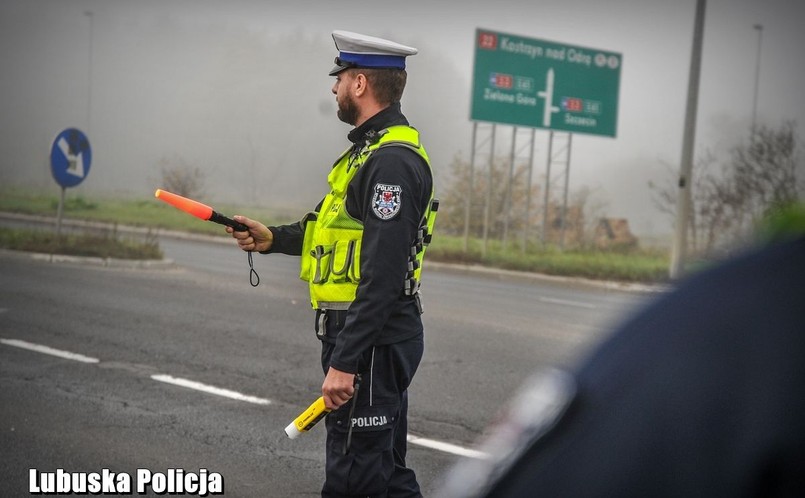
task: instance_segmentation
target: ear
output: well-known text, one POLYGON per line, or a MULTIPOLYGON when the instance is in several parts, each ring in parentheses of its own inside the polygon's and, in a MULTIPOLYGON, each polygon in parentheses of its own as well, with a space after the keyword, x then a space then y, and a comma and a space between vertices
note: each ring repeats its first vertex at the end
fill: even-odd
POLYGON ((354 78, 353 85, 355 97, 360 97, 367 93, 367 86, 368 82, 365 74, 361 73, 357 73, 354 78))

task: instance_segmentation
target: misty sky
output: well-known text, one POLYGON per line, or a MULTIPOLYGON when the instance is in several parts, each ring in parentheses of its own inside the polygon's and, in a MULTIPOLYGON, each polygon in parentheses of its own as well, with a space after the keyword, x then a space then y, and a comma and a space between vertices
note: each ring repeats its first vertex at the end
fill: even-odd
MULTIPOLYGON (((328 71, 336 54, 330 34, 333 29, 358 31, 415 46, 421 51, 408 62, 409 81, 402 109, 421 133, 441 183, 455 154, 469 158, 472 127, 469 117, 475 29, 479 27, 522 36, 600 49, 623 54, 617 136, 612 138, 575 134, 571 162, 571 190, 589 186, 607 206, 606 215, 628 218, 635 232, 655 235, 671 231, 670 221, 653 207, 647 181, 663 182, 680 162, 695 0, 514 0, 441 2, 414 0, 392 3, 241 0, 221 1, 161 0, 0 0, 0 147, 0 184, 59 189, 51 177, 48 159, 54 136, 65 127, 77 127, 88 133, 94 149, 90 176, 76 190, 148 198, 159 185, 161 164, 183 162, 203 169, 206 176, 206 200, 304 209, 312 207, 325 191, 326 171, 345 146, 349 127, 337 120, 328 71)), ((707 6, 696 141, 697 154, 707 149, 726 161, 729 148, 748 138, 753 103, 758 32, 752 25, 763 24, 757 124, 777 127, 788 119, 799 123, 799 135, 805 135, 805 2, 801 0, 708 0, 707 6)), ((538 130, 534 162, 535 182, 544 174, 548 131, 538 130)), ((508 142, 499 140, 499 155, 508 155, 508 142)), ((500 135, 511 136, 511 127, 500 126, 500 135)))

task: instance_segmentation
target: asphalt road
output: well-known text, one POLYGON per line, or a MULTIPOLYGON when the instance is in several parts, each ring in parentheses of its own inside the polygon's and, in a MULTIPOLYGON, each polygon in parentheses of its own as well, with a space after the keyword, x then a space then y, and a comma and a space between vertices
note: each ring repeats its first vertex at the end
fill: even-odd
MULTIPOLYGON (((282 429, 319 394, 322 376, 305 285, 296 279, 295 257, 254 255, 261 283, 256 289, 250 285, 246 255, 230 244, 162 238, 160 245, 174 264, 143 268, 109 267, 78 262, 51 262, 16 253, 0 253, 0 473, 0 496, 28 496, 30 468, 40 472, 118 472, 135 476, 138 468, 169 474, 168 468, 198 473, 202 469, 222 475, 226 496, 318 496, 323 473, 323 426, 290 441, 282 429), (68 358, 29 348, 42 346, 83 356, 68 358), (194 389, 173 382, 196 382, 194 389)), ((570 366, 593 347, 623 315, 651 296, 572 284, 482 275, 433 267, 424 280, 426 355, 411 388, 409 465, 416 470, 426 496, 437 487, 442 473, 462 454, 468 453, 506 400, 528 374, 548 366, 570 366)))

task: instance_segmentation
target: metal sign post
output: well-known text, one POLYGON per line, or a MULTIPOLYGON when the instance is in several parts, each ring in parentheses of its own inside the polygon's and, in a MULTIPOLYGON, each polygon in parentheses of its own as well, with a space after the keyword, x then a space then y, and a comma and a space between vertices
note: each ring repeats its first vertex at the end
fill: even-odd
POLYGON ((80 184, 88 175, 91 163, 92 153, 89 141, 85 134, 76 128, 68 128, 59 133, 52 144, 50 156, 51 171, 55 180, 61 187, 61 194, 57 214, 57 237, 60 237, 66 189, 80 184))

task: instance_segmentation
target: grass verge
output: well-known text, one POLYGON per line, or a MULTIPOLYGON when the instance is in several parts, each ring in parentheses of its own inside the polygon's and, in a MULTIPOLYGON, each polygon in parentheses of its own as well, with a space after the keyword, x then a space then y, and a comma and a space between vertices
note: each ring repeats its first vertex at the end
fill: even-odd
MULTIPOLYGON (((428 250, 427 259, 433 261, 474 264, 520 271, 589 278, 635 282, 660 282, 668 280, 669 256, 665 251, 640 250, 624 251, 567 250, 531 244, 524 253, 518 243, 504 249, 499 241, 489 241, 488 250, 483 253, 481 240, 471 240, 469 249, 464 251, 463 238, 441 234, 437 228, 437 233, 428 250)), ((64 217, 69 218, 221 236, 227 236, 222 226, 197 219, 149 196, 141 199, 105 198, 68 194, 64 208, 64 217)), ((160 251, 157 243, 153 242, 154 247, 131 248, 132 242, 120 241, 117 237, 71 236, 62 241, 55 240, 55 235, 40 233, 36 235, 25 234, 5 235, 0 241, 1 246, 8 247, 13 244, 22 250, 124 258, 126 254, 139 253, 153 255, 160 251)), ((58 196, 16 189, 3 189, 0 193, 0 211, 49 216, 56 216, 58 205, 58 196)), ((228 205, 216 205, 216 209, 228 215, 241 214, 269 224, 284 224, 302 217, 300 213, 279 213, 228 205)))
MULTIPOLYGON (((204 221, 187 214, 151 196, 133 199, 119 198, 88 197, 67 193, 63 214, 67 218, 149 228, 159 228, 201 234, 226 236, 224 227, 218 224, 204 221)), ((18 189, 2 189, 0 193, 0 211, 56 217, 59 201, 59 196, 18 189)), ((293 216, 268 212, 267 210, 245 208, 221 204, 214 207, 225 215, 241 214, 268 224, 285 223, 295 220, 293 216)))
POLYGON ((58 236, 53 232, 40 230, 18 229, 4 228, 0 227, 0 248, 41 253, 106 258, 138 260, 163 259, 163 254, 156 241, 152 240, 141 242, 118 238, 109 234, 71 234, 58 236))
POLYGON ((668 279, 669 256, 660 251, 636 250, 625 252, 590 250, 560 250, 554 247, 539 247, 532 245, 524 252, 518 244, 504 250, 499 241, 490 241, 485 255, 482 249, 482 240, 470 240, 468 250, 464 250, 463 237, 444 236, 437 233, 429 247, 426 258, 430 260, 488 266, 518 271, 533 272, 561 276, 573 276, 601 280, 615 280, 633 282, 662 282, 668 279))

